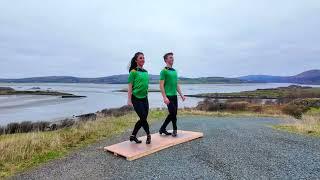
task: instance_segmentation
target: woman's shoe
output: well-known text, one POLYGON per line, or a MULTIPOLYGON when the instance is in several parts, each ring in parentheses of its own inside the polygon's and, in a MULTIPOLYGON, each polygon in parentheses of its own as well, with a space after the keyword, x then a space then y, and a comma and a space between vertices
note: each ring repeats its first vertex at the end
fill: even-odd
POLYGON ((141 143, 142 141, 137 139, 137 137, 133 135, 131 135, 130 138, 130 142, 135 141, 137 143, 141 143))
POLYGON ((173 130, 172 136, 175 137, 177 136, 177 130, 173 130))
POLYGON ((151 135, 147 135, 147 137, 146 144, 150 144, 151 142, 151 135))
POLYGON ((164 134, 167 135, 171 135, 173 133, 170 133, 165 130, 160 129, 159 132, 160 135, 164 134))

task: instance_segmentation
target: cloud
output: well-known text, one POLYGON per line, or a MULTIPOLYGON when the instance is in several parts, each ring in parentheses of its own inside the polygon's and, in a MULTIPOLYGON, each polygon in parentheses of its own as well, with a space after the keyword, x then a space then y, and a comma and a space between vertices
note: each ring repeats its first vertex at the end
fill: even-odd
POLYGON ((318 58, 320 41, 319 28, 320 2, 316 0, 303 1, 295 0, 288 0, 278 1, 274 0, 254 1, 250 0, 236 1, 227 0, 223 1, 155 1, 107 1, 99 0, 89 1, 79 0, 61 1, 45 1, 35 0, 25 1, 14 0, 0 2, 0 77, 23 77, 53 75, 69 75, 85 77, 93 77, 127 73, 126 67, 132 55, 137 51, 144 51, 146 58, 146 67, 152 74, 158 74, 163 65, 162 55, 166 52, 174 51, 176 59, 176 66, 181 75, 193 77, 198 76, 237 76, 249 74, 262 74, 291 75, 310 69, 320 68, 320 64, 318 58))

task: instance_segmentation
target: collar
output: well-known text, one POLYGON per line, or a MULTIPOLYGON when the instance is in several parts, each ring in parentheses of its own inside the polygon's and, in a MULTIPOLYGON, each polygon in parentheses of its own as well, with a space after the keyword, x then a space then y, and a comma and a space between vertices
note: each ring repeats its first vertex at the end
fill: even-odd
POLYGON ((137 71, 143 72, 147 72, 145 69, 137 67, 136 70, 137 71))
POLYGON ((167 67, 166 65, 165 69, 175 71, 175 69, 170 67, 167 67))

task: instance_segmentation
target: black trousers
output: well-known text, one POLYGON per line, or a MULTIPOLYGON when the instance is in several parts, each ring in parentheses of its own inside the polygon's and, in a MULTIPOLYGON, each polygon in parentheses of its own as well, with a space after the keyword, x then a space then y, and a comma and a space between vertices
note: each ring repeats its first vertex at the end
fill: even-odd
POLYGON ((145 131, 148 136, 150 133, 149 129, 149 125, 147 121, 147 118, 149 110, 149 106, 148 99, 147 97, 142 99, 138 98, 133 95, 132 96, 132 102, 134 109, 139 117, 139 119, 135 125, 134 129, 132 133, 135 137, 142 126, 145 131))
POLYGON ((170 101, 171 102, 167 105, 169 113, 166 119, 161 127, 161 130, 165 130, 167 126, 170 122, 172 122, 173 130, 177 130, 177 117, 178 103, 177 96, 167 96, 167 97, 170 101))

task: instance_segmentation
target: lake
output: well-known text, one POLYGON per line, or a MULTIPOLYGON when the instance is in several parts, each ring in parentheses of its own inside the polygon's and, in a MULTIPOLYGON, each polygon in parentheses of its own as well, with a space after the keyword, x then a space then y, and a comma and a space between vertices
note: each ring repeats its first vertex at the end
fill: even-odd
MULTIPOLYGON (((107 108, 119 107, 127 104, 127 93, 119 92, 112 92, 115 90, 119 90, 127 87, 127 84, 78 84, 56 83, 0 83, 0 87, 11 87, 17 90, 29 90, 34 87, 38 87, 42 90, 52 90, 86 96, 88 98, 64 99, 59 97, 49 96, 19 95, 0 96, 0 124, 3 125, 12 122, 19 122, 28 120, 33 121, 38 121, 43 120, 47 121, 52 120, 56 120, 82 114, 95 112, 107 108)), ((285 83, 264 83, 252 84, 247 84, 181 84, 184 94, 192 94, 216 92, 236 92, 248 90, 254 90, 260 88, 271 88, 292 85, 285 83)), ((160 107, 164 108, 167 107, 163 104, 161 95, 158 91, 153 93, 149 93, 149 103, 151 108, 160 107)), ((185 102, 180 102, 180 107, 194 107, 202 99, 189 97, 185 102)), ((158 85, 155 84, 150 85, 150 89, 158 89, 158 85)))

